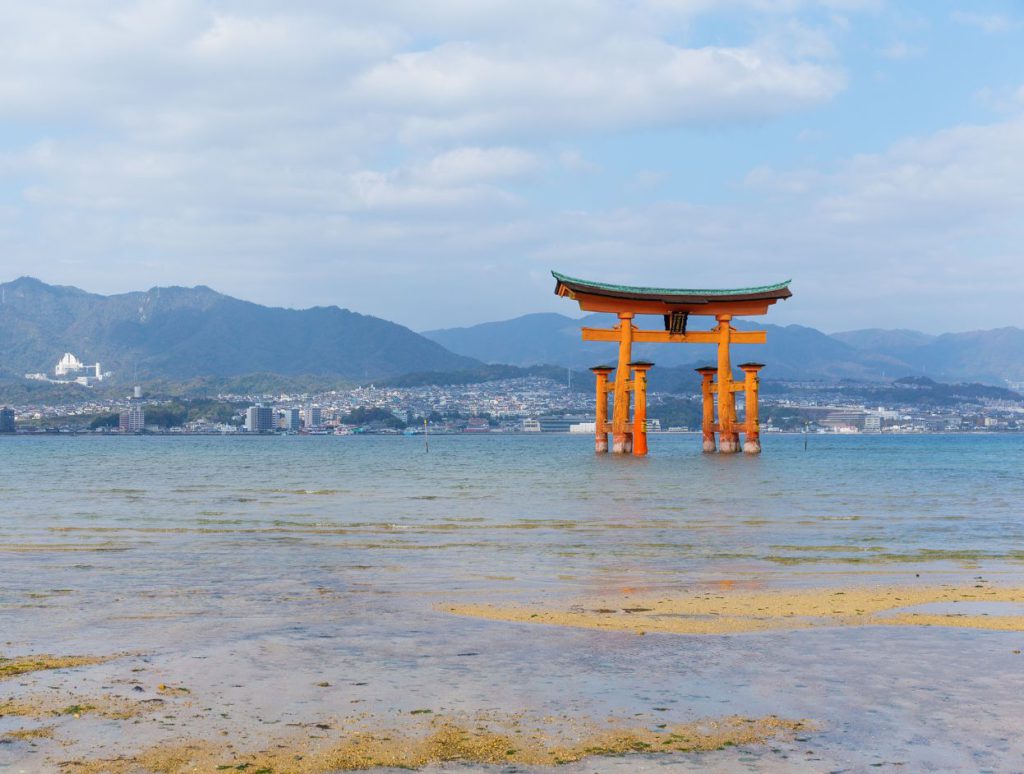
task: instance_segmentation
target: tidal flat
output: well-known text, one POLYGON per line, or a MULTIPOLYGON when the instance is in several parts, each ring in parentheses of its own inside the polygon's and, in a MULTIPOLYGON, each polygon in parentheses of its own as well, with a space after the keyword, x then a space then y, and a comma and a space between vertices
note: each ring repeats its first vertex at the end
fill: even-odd
POLYGON ((18 772, 327 772, 359 769, 625 771, 1021 770, 1024 766, 1024 705, 1023 438, 962 436, 813 438, 806 453, 799 438, 768 437, 761 458, 702 456, 694 436, 653 436, 648 460, 595 457, 586 439, 568 436, 433 439, 430 451, 408 438, 3 438, 0 453, 0 769, 18 772))

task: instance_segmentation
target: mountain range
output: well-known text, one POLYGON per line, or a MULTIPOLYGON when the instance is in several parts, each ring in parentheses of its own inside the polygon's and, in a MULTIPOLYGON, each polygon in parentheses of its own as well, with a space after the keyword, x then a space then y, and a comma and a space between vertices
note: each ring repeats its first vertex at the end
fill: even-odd
POLYGON ((339 376, 359 382, 421 370, 458 370, 481 365, 477 360, 454 353, 401 325, 336 307, 319 307, 303 310, 271 308, 229 297, 205 287, 167 287, 107 296, 93 294, 71 287, 48 285, 36 279, 25 277, 0 285, 0 374, 10 377, 32 372, 52 372, 63 352, 70 351, 88 363, 99 361, 104 370, 131 377, 189 379, 201 376, 231 376, 264 372, 284 375, 339 376))
MULTIPOLYGON (((615 344, 581 342, 579 326, 609 327, 616 321, 608 315, 592 315, 579 319, 552 313, 526 315, 512 320, 417 333, 396 323, 333 306, 300 310, 268 307, 236 299, 205 287, 169 287, 105 296, 25 277, 0 285, 0 377, 17 378, 29 372, 50 372, 65 350, 116 373, 119 383, 133 379, 189 381, 258 375, 275 375, 323 382, 326 378, 362 383, 377 380, 411 384, 478 381, 510 375, 540 375, 535 366, 548 365, 574 370, 587 381, 586 367, 615 359, 615 344), (496 364, 527 370, 495 368, 496 364)), ((735 345, 734 364, 751 358, 767 364, 764 380, 886 382, 909 376, 1004 385, 1024 382, 1024 330, 1017 328, 933 335, 911 331, 871 329, 832 334, 799 325, 780 326, 754 321, 736 321, 737 328, 768 330, 767 345, 735 345)), ((649 344, 636 346, 634 356, 653 360, 652 389, 692 388, 692 367, 715 360, 711 345, 672 346, 649 344)), ((690 328, 711 328, 711 320, 693 318, 690 328)), ((658 327, 661 318, 637 318, 641 326, 658 327)))
MULTIPOLYGON (((735 321, 736 328, 767 330, 766 345, 734 345, 733 363, 749 359, 768 364, 763 373, 765 380, 843 380, 887 381, 908 376, 925 376, 941 380, 981 382, 999 385, 1024 382, 1024 330, 1017 328, 933 335, 913 331, 870 329, 831 334, 800 325, 779 326, 758 321, 735 321)), ((454 352, 486 362, 528 366, 551 362, 581 370, 604 361, 614 361, 617 344, 580 341, 580 326, 610 327, 618 321, 610 315, 592 314, 580 319, 549 312, 468 327, 425 331, 424 335, 454 352)), ((634 356, 650 360, 664 368, 688 367, 716 361, 713 345, 683 345, 635 344, 634 356)), ((635 318, 640 327, 661 327, 660 317, 635 318)), ((691 329, 713 327, 709 317, 690 320, 691 329)))

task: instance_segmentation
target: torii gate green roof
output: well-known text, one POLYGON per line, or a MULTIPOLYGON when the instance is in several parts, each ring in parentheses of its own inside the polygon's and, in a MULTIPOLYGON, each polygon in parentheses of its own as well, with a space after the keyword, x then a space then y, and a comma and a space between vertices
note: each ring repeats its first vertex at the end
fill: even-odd
POLYGON ((613 297, 673 301, 685 301, 691 303, 703 303, 710 297, 717 299, 727 298, 733 300, 776 299, 789 298, 792 294, 788 287, 792 280, 769 285, 732 289, 691 289, 646 287, 611 284, 575 278, 552 271, 552 275, 556 280, 556 294, 562 286, 573 292, 580 291, 613 297))

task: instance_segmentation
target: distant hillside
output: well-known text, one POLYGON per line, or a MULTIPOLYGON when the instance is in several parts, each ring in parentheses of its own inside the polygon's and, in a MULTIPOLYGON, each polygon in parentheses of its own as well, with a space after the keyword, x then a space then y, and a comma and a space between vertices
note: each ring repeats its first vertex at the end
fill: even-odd
POLYGON ((943 334, 936 336, 910 331, 867 330, 838 333, 833 337, 864 351, 872 351, 901 361, 917 372, 939 379, 979 381, 995 384, 1024 382, 1024 330, 1012 327, 993 330, 943 334))
POLYGON ((480 365, 476 360, 447 351, 444 347, 395 323, 332 306, 298 310, 266 307, 226 296, 205 287, 172 287, 108 296, 92 294, 72 287, 52 286, 28 277, 0 285, 0 375, 20 376, 27 372, 50 372, 64 351, 71 351, 87 362, 98 362, 124 379, 161 377, 183 380, 199 377, 225 377, 258 373, 341 377, 359 381, 416 371, 465 369, 480 365))
MULTIPOLYGON (((454 352, 492 363, 507 363, 523 366, 551 363, 581 369, 616 358, 616 344, 581 342, 580 326, 609 327, 617 321, 612 316, 597 314, 578 319, 556 314, 535 314, 504 321, 463 328, 428 331, 423 334, 454 352)), ((737 328, 768 330, 767 345, 734 346, 734 362, 753 359, 769 364, 764 373, 766 379, 788 379, 838 380, 843 378, 881 380, 918 373, 915 369, 885 354, 861 349, 808 327, 771 325, 752 321, 737 321, 737 328)), ((634 355, 654 361, 661 369, 692 366, 715 359, 715 348, 711 345, 669 345, 647 344, 634 346, 634 355)), ((654 317, 641 317, 636 320, 640 327, 660 327, 661 321, 654 317)), ((690 327, 709 329, 714 323, 708 318, 692 318, 690 327)))
POLYGON ((524 367, 505 365, 482 365, 475 368, 452 371, 436 371, 409 373, 377 382, 376 386, 385 387, 406 388, 428 386, 444 386, 478 384, 494 381, 532 377, 549 379, 555 381, 570 384, 573 391, 588 392, 593 391, 593 375, 587 371, 573 371, 571 378, 567 369, 557 366, 544 365, 524 367))
POLYGON ((583 365, 585 358, 578 363, 573 362, 573 358, 579 359, 581 350, 579 329, 581 321, 563 315, 552 313, 536 313, 506 321, 482 323, 475 326, 427 331, 423 335, 454 352, 492 364, 499 363, 521 366, 529 366, 546 364, 583 365))

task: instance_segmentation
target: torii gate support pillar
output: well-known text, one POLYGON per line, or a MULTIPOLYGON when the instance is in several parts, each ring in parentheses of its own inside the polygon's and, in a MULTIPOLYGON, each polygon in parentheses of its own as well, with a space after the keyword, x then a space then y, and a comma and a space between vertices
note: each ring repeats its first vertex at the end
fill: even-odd
POLYGON ((631 312, 619 312, 619 349, 618 364, 615 375, 613 401, 612 436, 612 453, 627 454, 631 453, 633 444, 632 428, 629 422, 630 406, 630 396, 633 386, 629 379, 629 369, 628 365, 631 360, 631 353, 634 328, 632 322, 635 315, 631 312))
POLYGON ((633 390, 635 398, 632 440, 633 438, 632 450, 633 456, 646 456, 648 452, 647 437, 647 388, 648 372, 654 364, 648 361, 634 361, 627 364, 633 370, 633 390))
POLYGON ((737 429, 730 351, 732 329, 731 324, 732 314, 721 314, 716 316, 718 323, 718 367, 717 371, 718 419, 720 433, 719 448, 722 453, 734 453, 740 451, 739 436, 737 429))
POLYGON ((713 453, 717 452, 715 432, 714 378, 718 368, 711 366, 706 366, 695 370, 701 374, 702 380, 701 388, 702 396, 702 449, 704 453, 713 453))
POLYGON ((589 369, 595 374, 596 380, 595 443, 595 453, 608 453, 608 376, 614 370, 613 366, 601 365, 589 369))
POLYGON ((744 363, 739 366, 745 374, 744 386, 745 400, 745 415, 744 422, 745 438, 742 450, 748 454, 756 454, 761 452, 761 446, 759 436, 759 411, 758 402, 759 382, 758 371, 765 366, 759 363, 744 363))

